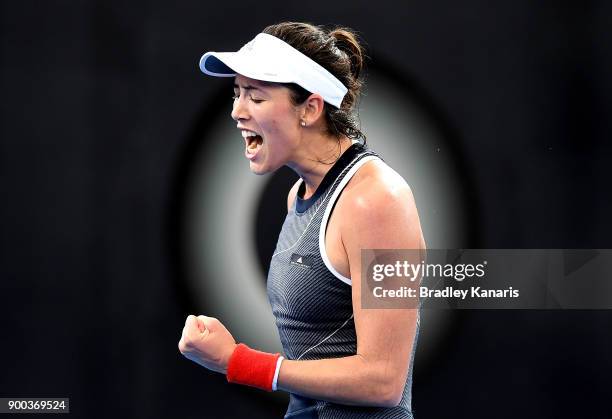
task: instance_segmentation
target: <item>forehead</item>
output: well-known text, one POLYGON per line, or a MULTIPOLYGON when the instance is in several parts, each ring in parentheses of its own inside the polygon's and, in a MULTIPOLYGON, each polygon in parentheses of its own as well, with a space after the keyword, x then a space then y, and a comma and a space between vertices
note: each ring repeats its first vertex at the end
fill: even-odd
POLYGON ((234 89, 239 87, 248 90, 258 90, 263 92, 272 94, 278 91, 284 90, 288 90, 287 88, 281 85, 276 83, 263 81, 252 79, 242 75, 237 74, 234 79, 234 89))
POLYGON ((236 74, 234 78, 234 80, 235 84, 244 85, 249 85, 259 87, 263 87, 270 86, 274 83, 262 81, 250 78, 240 74, 236 74))

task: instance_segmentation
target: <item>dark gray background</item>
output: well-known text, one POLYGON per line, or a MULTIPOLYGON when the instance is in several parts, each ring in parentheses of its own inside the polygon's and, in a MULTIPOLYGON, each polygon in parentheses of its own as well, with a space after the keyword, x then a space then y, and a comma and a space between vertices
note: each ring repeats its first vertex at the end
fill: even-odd
MULTIPOLYGON (((214 375, 181 357, 176 346, 186 313, 206 309, 193 306, 180 284, 181 266, 176 226, 180 224, 180 191, 192 134, 219 93, 219 86, 198 74, 195 64, 202 51, 235 49, 268 24, 287 19, 344 24, 358 29, 369 43, 371 55, 391 64, 396 72, 416 81, 447 120, 474 185, 469 197, 476 215, 468 247, 507 248, 611 248, 609 169, 611 163, 612 3, 604 2, 463 1, 377 2, 127 2, 104 1, 2 2, 0 8, 0 190, 2 194, 0 258, 1 297, 0 396, 70 397, 73 417, 180 417, 185 418, 280 417, 285 407, 248 389, 225 385, 222 376, 214 375)), ((453 333, 436 354, 436 363, 415 370, 414 407, 417 418, 609 417, 612 313, 605 311, 463 311, 453 333)))

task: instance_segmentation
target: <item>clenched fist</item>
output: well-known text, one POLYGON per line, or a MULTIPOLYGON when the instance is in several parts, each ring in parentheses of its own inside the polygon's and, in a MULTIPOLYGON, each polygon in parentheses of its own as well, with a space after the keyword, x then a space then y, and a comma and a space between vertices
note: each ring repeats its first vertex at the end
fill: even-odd
POLYGON ((225 374, 227 370, 227 366, 229 359, 237 345, 233 337, 218 319, 211 317, 189 315, 186 320, 178 346, 181 353, 187 358, 211 370, 225 374))

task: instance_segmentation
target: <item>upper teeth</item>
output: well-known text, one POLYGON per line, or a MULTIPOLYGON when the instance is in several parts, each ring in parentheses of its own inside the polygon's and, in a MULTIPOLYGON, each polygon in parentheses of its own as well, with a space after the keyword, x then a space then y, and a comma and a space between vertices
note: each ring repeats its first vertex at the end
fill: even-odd
POLYGON ((252 131, 246 130, 242 130, 242 136, 245 138, 255 136, 259 135, 258 134, 252 131))

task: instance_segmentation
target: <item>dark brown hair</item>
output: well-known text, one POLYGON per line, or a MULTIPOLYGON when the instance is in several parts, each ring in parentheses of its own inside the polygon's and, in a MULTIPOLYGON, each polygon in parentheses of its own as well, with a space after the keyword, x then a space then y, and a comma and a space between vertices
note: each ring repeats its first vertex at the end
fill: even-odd
MULTIPOLYGON (((330 29, 306 23, 296 22, 283 22, 266 27, 262 32, 279 38, 323 67, 338 79, 348 90, 339 109, 325 102, 324 110, 328 134, 338 138, 343 134, 352 139, 362 139, 365 145, 366 137, 361 131, 358 116, 356 113, 357 103, 364 81, 364 69, 365 51, 353 30, 345 27, 337 27, 330 29)), ((295 105, 301 104, 312 94, 298 85, 293 83, 283 84, 292 91, 291 99, 295 105)))

